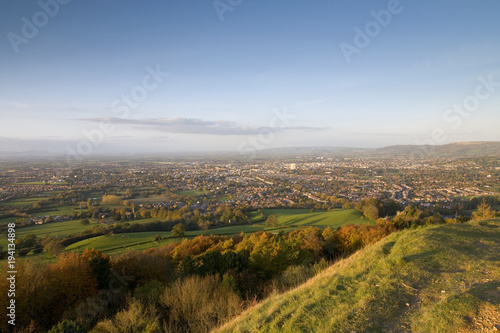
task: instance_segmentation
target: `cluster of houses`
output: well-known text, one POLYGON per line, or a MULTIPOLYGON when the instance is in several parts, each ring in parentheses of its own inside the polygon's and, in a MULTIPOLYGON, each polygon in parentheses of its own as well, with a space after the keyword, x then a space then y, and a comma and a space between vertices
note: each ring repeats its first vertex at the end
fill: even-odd
MULTIPOLYGON (((354 201, 376 197, 392 198, 402 203, 417 202, 424 204, 438 202, 446 203, 462 197, 497 194, 490 185, 499 181, 500 169, 496 167, 484 168, 472 161, 438 160, 418 161, 402 158, 337 158, 297 157, 292 159, 234 160, 210 160, 159 162, 130 161, 126 162, 101 162, 73 168, 63 168, 59 170, 55 167, 37 168, 27 167, 14 170, 0 171, 0 201, 4 201, 23 195, 58 189, 98 189, 104 186, 110 188, 157 191, 180 193, 193 192, 184 195, 197 197, 188 203, 194 208, 204 212, 208 204, 234 204, 261 207, 293 206, 300 202, 326 203, 324 195, 344 198, 354 201), (464 179, 483 179, 484 184, 456 180, 448 175, 459 172, 467 175, 464 179)), ((149 204, 149 207, 179 208, 186 204, 182 199, 149 204)), ((33 219, 33 223, 41 224, 50 221, 67 221, 70 216, 41 216, 33 219)))
POLYGON ((58 216, 39 216, 32 218, 27 219, 26 223, 29 224, 34 224, 39 225, 53 222, 57 222, 68 221, 73 220, 73 217, 65 215, 61 216, 57 215, 58 216))

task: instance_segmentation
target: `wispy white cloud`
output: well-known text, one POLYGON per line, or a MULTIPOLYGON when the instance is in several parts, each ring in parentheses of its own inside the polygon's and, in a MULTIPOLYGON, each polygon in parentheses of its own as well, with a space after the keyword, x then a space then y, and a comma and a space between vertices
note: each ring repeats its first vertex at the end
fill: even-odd
MULTIPOLYGON (((97 118, 91 118, 77 119, 82 121, 101 122, 105 122, 115 124, 120 124, 133 126, 137 128, 149 128, 161 132, 198 134, 221 135, 250 135, 259 134, 264 127, 254 126, 246 126, 238 124, 234 122, 221 120, 215 121, 210 121, 192 118, 156 118, 128 119, 113 117, 99 117, 97 118)), ((301 126, 282 127, 272 128, 273 132, 296 131, 315 131, 327 129, 328 128, 301 126)))

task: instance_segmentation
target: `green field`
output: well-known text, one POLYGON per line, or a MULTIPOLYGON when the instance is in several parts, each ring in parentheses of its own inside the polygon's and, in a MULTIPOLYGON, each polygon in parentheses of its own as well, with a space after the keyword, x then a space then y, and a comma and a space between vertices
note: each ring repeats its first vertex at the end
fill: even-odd
POLYGON ((253 211, 248 214, 250 218, 250 221, 253 223, 259 222, 263 220, 262 216, 261 215, 258 211, 253 211))
POLYGON ((102 204, 98 206, 104 210, 113 210, 113 209, 125 207, 125 206, 118 204, 102 204))
POLYGON ((19 218, 20 217, 7 217, 9 218, 4 218, 0 219, 0 224, 12 223, 16 222, 19 218))
MULTIPOLYGON (((329 212, 323 211, 312 213, 307 209, 262 209, 266 217, 274 214, 278 216, 279 226, 274 228, 267 227, 257 211, 250 213, 251 220, 257 223, 241 225, 232 225, 214 229, 191 231, 186 232, 186 237, 191 238, 201 235, 233 235, 242 232, 247 234, 265 230, 271 232, 289 232, 301 227, 313 226, 322 228, 329 227, 335 228, 347 224, 374 224, 363 217, 357 210, 338 210, 329 212)), ((158 235, 165 237, 171 237, 170 232, 144 232, 138 233, 119 234, 111 236, 101 236, 82 241, 68 246, 67 251, 82 251, 86 248, 96 248, 112 254, 135 249, 145 249, 164 245, 167 240, 157 243, 153 243, 153 236, 158 235)), ((26 227, 17 229, 16 235, 18 239, 30 234, 34 234, 40 238, 46 236, 57 236, 62 237, 80 233, 96 225, 94 222, 89 225, 82 225, 78 219, 73 221, 56 222, 26 227)), ((74 207, 66 206, 53 211, 40 213, 42 215, 61 215, 68 214, 74 207)), ((159 220, 151 218, 131 221, 127 223, 147 223, 159 220)), ((7 246, 6 238, 0 240, 0 246, 7 246)), ((5 220, 11 221, 18 218, 10 218, 5 220)))
POLYGON ((37 202, 40 201, 44 200, 48 197, 36 197, 32 198, 21 198, 9 200, 5 202, 1 204, 7 206, 12 207, 27 207, 31 206, 37 202))
MULTIPOLYGON (((65 215, 70 216, 72 215, 74 210, 80 210, 78 206, 60 206, 50 205, 29 214, 33 217, 44 216, 61 216, 65 215)), ((24 206, 27 207, 31 206, 35 203, 40 200, 41 199, 36 199, 37 201, 29 201, 26 199, 17 199, 12 202, 6 203, 5 206, 18 207, 24 206)), ((2 219, 4 218, 0 219, 0 223, 4 223, 8 218, 2 219)), ((88 210, 85 208, 80 211, 85 212, 88 210)), ((16 217, 15 220, 19 219, 19 217, 16 217)))
MULTIPOLYGON (((16 233, 17 237, 23 237, 29 234, 34 234, 38 237, 49 236, 59 236, 63 237, 69 235, 74 235, 82 232, 95 226, 100 225, 92 221, 89 225, 82 225, 80 220, 72 220, 74 221, 53 222, 40 225, 35 225, 21 228, 17 228, 17 232, 16 233)), ((145 223, 149 222, 158 221, 158 219, 154 219, 146 219, 130 221, 128 223, 134 224, 135 223, 145 223)))
POLYGON ((39 194, 44 195, 55 195, 60 194, 66 192, 65 190, 51 190, 49 191, 43 191, 39 192, 39 194))
MULTIPOLYGON (((39 238, 47 236, 57 237, 64 237, 70 235, 75 235, 98 225, 97 223, 92 222, 88 225, 82 225, 80 220, 75 220, 71 221, 55 222, 39 225, 35 225, 16 229, 16 239, 22 239, 25 235, 34 234, 39 238)), ((146 241, 149 237, 147 232, 143 233, 137 233, 138 236, 130 238, 129 243, 133 244, 146 241)), ((128 223, 132 224, 139 223, 146 223, 156 221, 159 219, 146 219, 130 221, 128 223)), ((7 237, 0 237, 0 245, 5 249, 8 243, 7 237)), ((14 218, 1 219, 4 223, 13 222, 19 217, 12 217, 14 218)), ((162 236, 170 236, 170 233, 153 232, 153 236, 157 234, 162 234, 162 236)), ((102 244, 98 242, 92 247, 101 248, 102 244)), ((155 244, 143 248, 146 249, 154 246, 155 244)), ((32 254, 27 257, 33 256, 32 254)))
MULTIPOLYGON (((78 206, 57 206, 53 207, 48 207, 42 211, 38 213, 33 213, 30 215, 35 216, 59 216, 66 215, 71 216, 73 212, 73 210, 80 210, 78 206)), ((80 211, 85 212, 88 210, 85 208, 80 211)))
MULTIPOLYGON (((119 234, 100 236, 78 242, 67 247, 65 251, 76 251, 81 252, 87 248, 92 248, 99 249, 109 254, 115 254, 132 250, 145 250, 154 247, 164 246, 170 242, 181 241, 181 238, 174 238, 164 239, 159 242, 154 242, 154 236, 159 235, 163 238, 172 237, 171 233, 163 231, 154 231, 152 232, 143 232, 119 234)), ((246 225, 241 226, 232 226, 208 230, 190 231, 186 232, 185 237, 191 239, 200 235, 227 235, 231 236, 240 232, 251 233, 263 230, 262 226, 246 225)))
POLYGON ((16 185, 67 185, 67 182, 50 182, 50 181, 46 183, 47 182, 41 181, 33 181, 31 182, 26 182, 16 183, 16 185))
POLYGON ((153 195, 146 198, 141 198, 129 199, 128 201, 137 205, 142 204, 149 204, 147 203, 155 204, 162 203, 168 200, 167 199, 167 198, 163 196, 153 195))
POLYGON ((500 253, 500 219, 451 225, 442 225, 397 232, 335 264, 298 287, 283 294, 276 294, 251 308, 215 332, 426 332, 497 332, 500 321, 500 274, 498 253, 500 253))
POLYGON ((200 195, 209 194, 211 193, 207 191, 191 190, 184 190, 186 191, 181 191, 175 192, 175 194, 180 195, 187 195, 188 197, 192 197, 200 195))
POLYGON ((55 236, 66 236, 71 234, 75 234, 79 233, 96 225, 94 222, 89 225, 83 225, 79 222, 82 220, 72 220, 74 221, 53 222, 40 225, 36 225, 20 228, 16 228, 16 234, 17 238, 21 238, 29 234, 34 234, 38 237, 42 237, 46 235, 55 236))
POLYGON ((373 222, 363 217, 362 213, 353 209, 349 210, 343 210, 341 209, 328 212, 324 211, 318 211, 311 214, 309 209, 265 209, 261 211, 268 217, 275 214, 278 218, 278 222, 280 226, 292 226, 290 227, 298 226, 302 227, 306 226, 329 227, 335 228, 347 224, 374 224, 373 222))
MULTIPOLYGON (((186 238, 193 238, 199 235, 226 235, 231 236, 243 232, 248 234, 264 230, 270 232, 289 232, 301 227, 313 226, 321 228, 331 227, 334 228, 347 224, 373 224, 373 222, 362 218, 362 214, 355 210, 341 210, 328 212, 324 211, 320 212, 312 213, 307 209, 267 209, 262 212, 267 216, 274 214, 278 216, 279 226, 274 228, 265 226, 265 220, 254 224, 236 225, 206 230, 186 231, 186 238)), ((101 236, 79 242, 71 245, 66 248, 67 252, 75 250, 82 251, 86 248, 93 248, 100 249, 109 254, 113 254, 133 249, 137 250, 141 250, 164 245, 165 240, 158 243, 153 243, 153 236, 158 235, 165 237, 171 237, 170 232, 139 232, 141 233, 120 234, 109 236, 101 236)), ((156 221, 158 219, 150 219, 146 220, 136 220, 131 223, 142 223, 156 221)), ((257 212, 252 212, 251 217, 260 219, 260 214, 257 212)))
POLYGON ((157 235, 164 237, 169 237, 171 236, 170 232, 144 232, 140 233, 131 233, 107 235, 96 237, 78 242, 67 247, 65 251, 72 251, 81 252, 87 248, 92 248, 99 249, 109 254, 119 253, 121 252, 133 250, 144 250, 152 247, 165 245, 173 241, 179 241, 179 239, 165 239, 155 243, 153 238, 157 235))
MULTIPOLYGON (((72 234, 76 234, 81 232, 90 228, 97 224, 84 225, 80 224, 80 220, 75 220, 73 221, 54 222, 40 225, 31 226, 20 228, 16 228, 16 239, 21 239, 25 236, 31 234, 35 234, 39 238, 46 236, 59 236, 63 237, 72 234)), ((0 237, 0 246, 6 247, 8 243, 7 242, 7 237, 0 237)))

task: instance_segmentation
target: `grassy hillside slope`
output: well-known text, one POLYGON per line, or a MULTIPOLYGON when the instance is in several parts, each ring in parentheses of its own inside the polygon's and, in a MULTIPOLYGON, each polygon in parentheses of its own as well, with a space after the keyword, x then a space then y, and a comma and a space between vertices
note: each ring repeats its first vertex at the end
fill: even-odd
POLYGON ((383 240, 360 251, 348 258, 337 263, 299 287, 284 294, 273 296, 245 312, 239 317, 220 328, 220 332, 495 332, 500 328, 500 219, 462 224, 437 226, 395 233, 383 240))

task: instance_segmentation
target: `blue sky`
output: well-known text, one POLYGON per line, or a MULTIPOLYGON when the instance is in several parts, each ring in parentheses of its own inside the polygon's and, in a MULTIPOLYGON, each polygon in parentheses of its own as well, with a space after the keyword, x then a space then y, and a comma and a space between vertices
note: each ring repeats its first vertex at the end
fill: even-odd
POLYGON ((196 151, 230 151, 243 153, 261 149, 288 146, 341 146, 378 147, 395 144, 444 143, 463 141, 500 140, 500 37, 499 2, 495 0, 466 0, 312 1, 217 0, 213 1, 122 1, 43 0, 38 1, 0 1, 0 151, 47 150, 60 153, 81 150, 82 154, 115 152, 122 153, 196 151), (156 82, 150 73, 155 71, 165 73, 156 82), (357 51, 346 56, 344 44, 357 51), (123 100, 128 94, 132 108, 123 100))

